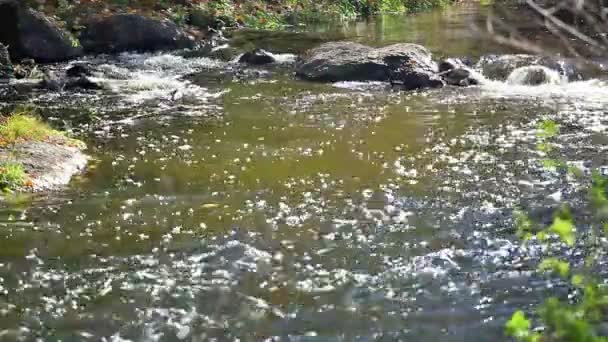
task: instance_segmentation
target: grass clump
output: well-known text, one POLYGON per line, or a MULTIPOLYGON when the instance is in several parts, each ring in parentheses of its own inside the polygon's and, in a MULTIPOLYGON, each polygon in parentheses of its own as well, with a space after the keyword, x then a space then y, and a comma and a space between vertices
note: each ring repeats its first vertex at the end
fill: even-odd
POLYGON ((13 145, 20 142, 29 142, 33 141, 42 142, 47 142, 55 144, 66 145, 76 147, 82 149, 86 147, 83 142, 68 137, 63 133, 52 128, 46 123, 41 120, 37 117, 26 112, 21 112, 5 117, 0 116, 0 147, 13 145))
POLYGON ((28 178, 24 169, 23 166, 17 163, 9 162, 0 162, 0 191, 10 191, 21 187, 26 185, 28 181, 28 178))
POLYGON ((54 137, 63 137, 63 134, 53 129, 47 124, 35 117, 24 113, 19 113, 0 119, 0 143, 4 145, 10 145, 22 141, 44 141, 54 137))

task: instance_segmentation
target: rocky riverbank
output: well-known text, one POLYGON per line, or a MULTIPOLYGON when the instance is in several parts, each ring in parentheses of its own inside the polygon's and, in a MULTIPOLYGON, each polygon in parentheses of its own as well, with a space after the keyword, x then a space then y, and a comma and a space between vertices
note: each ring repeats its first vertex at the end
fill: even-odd
POLYGON ((62 133, 53 129, 29 113, 17 113, 0 117, 0 187, 2 191, 32 191, 49 190, 67 184, 73 175, 84 170, 89 158, 83 153, 85 146, 82 142, 69 138, 62 133))

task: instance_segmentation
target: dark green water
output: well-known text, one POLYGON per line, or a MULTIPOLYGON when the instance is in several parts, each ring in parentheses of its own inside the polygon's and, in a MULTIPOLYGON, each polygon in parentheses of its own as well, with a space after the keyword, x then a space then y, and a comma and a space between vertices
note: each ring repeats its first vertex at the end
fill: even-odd
MULTIPOLYGON (((560 175, 542 170, 536 147, 536 126, 545 116, 577 127, 577 133, 561 136, 563 158, 590 166, 607 165, 596 152, 606 143, 603 118, 607 88, 599 81, 535 87, 511 86, 496 82, 468 89, 445 89, 416 93, 398 93, 381 84, 313 84, 293 79, 289 65, 257 70, 244 70, 226 62, 166 55, 125 55, 115 59, 94 61, 114 91, 101 94, 41 94, 33 100, 56 124, 71 126, 90 145, 91 168, 60 192, 36 196, 31 204, 0 203, 0 340, 12 341, 370 341, 502 341, 502 325, 514 310, 536 303, 552 291, 548 280, 533 274, 535 251, 520 248, 512 229, 511 214, 516 204, 528 208, 556 206, 548 195, 575 196, 578 188, 564 183, 560 175), (78 122, 84 110, 99 119, 85 125, 78 122), (167 99, 176 88, 185 96, 180 100, 167 99)), ((504 51, 473 35, 468 27, 479 18, 479 10, 468 6, 409 17, 391 16, 340 26, 320 27, 307 34, 239 33, 235 44, 252 44, 284 52, 298 52, 327 39, 351 39, 379 46, 408 40, 427 45, 436 55, 473 56, 504 51)))

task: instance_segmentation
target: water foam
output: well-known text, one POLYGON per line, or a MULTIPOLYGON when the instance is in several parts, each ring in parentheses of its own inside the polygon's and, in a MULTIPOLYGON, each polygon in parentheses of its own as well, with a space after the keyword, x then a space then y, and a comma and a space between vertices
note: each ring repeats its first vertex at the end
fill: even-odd
POLYGON ((562 84, 567 82, 567 79, 557 71, 540 65, 531 65, 514 69, 508 77, 506 83, 514 85, 530 85, 553 84, 562 84))

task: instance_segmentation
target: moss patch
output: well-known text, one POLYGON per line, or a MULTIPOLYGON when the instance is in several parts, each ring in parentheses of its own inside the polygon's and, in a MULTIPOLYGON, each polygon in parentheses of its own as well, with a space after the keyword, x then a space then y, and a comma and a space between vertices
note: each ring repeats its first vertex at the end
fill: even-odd
POLYGON ((49 126, 33 116, 21 113, 0 119, 0 138, 5 145, 10 145, 22 141, 43 141, 56 136, 61 136, 61 133, 54 130, 49 126))

